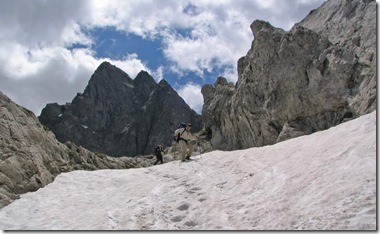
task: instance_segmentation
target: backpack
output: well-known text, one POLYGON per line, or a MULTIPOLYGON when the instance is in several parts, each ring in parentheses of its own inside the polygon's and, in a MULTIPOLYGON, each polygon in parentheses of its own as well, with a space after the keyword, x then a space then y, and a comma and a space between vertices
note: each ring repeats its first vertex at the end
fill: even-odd
POLYGON ((186 123, 182 122, 180 123, 179 124, 174 134, 174 141, 178 143, 180 139, 181 136, 186 129, 185 130, 186 126, 186 123), (183 128, 185 129, 181 132, 183 133, 178 132, 176 135, 176 133, 178 129, 180 129, 183 128))
POLYGON ((184 128, 186 127, 186 123, 182 122, 181 123, 180 122, 177 128, 177 129, 184 128))

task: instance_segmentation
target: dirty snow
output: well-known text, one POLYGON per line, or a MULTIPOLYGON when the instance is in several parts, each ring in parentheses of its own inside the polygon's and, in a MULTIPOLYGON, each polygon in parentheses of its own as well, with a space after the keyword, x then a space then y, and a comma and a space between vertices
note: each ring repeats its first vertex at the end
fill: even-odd
POLYGON ((123 170, 75 171, 59 175, 54 182, 35 192, 25 194, 18 200, 0 210, 0 229, 5 230, 376 230, 376 111, 370 114, 321 132, 293 139, 270 146, 229 152, 217 151, 196 156, 193 161, 181 163, 177 161, 146 168, 123 170))

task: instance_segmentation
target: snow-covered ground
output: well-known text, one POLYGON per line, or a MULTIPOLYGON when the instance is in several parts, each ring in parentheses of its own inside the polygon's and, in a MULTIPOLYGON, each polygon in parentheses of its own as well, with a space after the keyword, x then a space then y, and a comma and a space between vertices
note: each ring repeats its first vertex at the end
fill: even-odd
POLYGON ((123 170, 76 171, 59 175, 54 182, 35 192, 25 194, 18 200, 0 210, 0 229, 5 230, 189 230, 279 230, 295 229, 316 230, 376 230, 376 111, 370 114, 321 132, 293 139, 271 146, 228 152, 218 151, 196 156, 192 162, 172 162, 147 168, 123 170))

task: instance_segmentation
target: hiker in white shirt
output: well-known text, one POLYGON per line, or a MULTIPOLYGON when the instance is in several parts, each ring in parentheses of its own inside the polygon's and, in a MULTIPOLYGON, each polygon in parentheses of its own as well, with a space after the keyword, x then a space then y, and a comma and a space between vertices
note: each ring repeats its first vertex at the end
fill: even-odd
POLYGON ((189 142, 198 140, 198 138, 191 133, 191 125, 192 124, 188 123, 185 128, 180 128, 175 131, 175 134, 178 138, 179 136, 178 142, 180 146, 181 150, 181 161, 190 160, 190 158, 194 150, 194 146, 189 142))

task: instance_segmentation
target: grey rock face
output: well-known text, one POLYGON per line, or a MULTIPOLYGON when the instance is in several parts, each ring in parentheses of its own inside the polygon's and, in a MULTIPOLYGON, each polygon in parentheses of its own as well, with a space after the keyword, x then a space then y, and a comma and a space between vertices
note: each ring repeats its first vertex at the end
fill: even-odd
POLYGON ((353 61, 354 65, 351 69, 353 74, 349 82, 349 87, 352 91, 348 101, 350 106, 355 110, 357 115, 363 115, 376 109, 376 78, 377 60, 376 49, 377 39, 376 35, 377 31, 376 14, 376 1, 372 0, 350 0, 332 1, 325 2, 318 10, 310 12, 308 16, 294 27, 302 26, 310 29, 328 38, 332 43, 338 47, 335 52, 345 59, 341 61, 353 61))
POLYGON ((89 151, 70 142, 63 144, 57 141, 53 133, 45 128, 41 124, 32 112, 14 103, 10 99, 0 92, 0 208, 10 203, 21 194, 31 191, 34 191, 52 182, 57 175, 63 172, 68 172, 74 170, 121 169, 140 167, 144 166, 145 164, 129 157, 115 158, 100 154, 96 154, 89 151))
POLYGON ((171 144, 174 131, 180 121, 191 122, 196 130, 203 128, 202 117, 194 112, 171 87, 164 79, 158 85, 149 74, 143 71, 133 80, 123 71, 107 62, 100 65, 91 78, 83 94, 78 94, 71 103, 65 105, 49 104, 44 108, 39 118, 42 123, 52 130, 60 142, 71 141, 92 151, 104 153, 113 156, 134 156, 140 154, 151 154, 155 144, 162 143, 166 145, 171 144))
POLYGON ((251 49, 238 62, 238 80, 235 86, 220 77, 214 85, 206 85, 201 89, 204 99, 203 116, 206 127, 212 130, 211 143, 215 149, 231 150, 271 144, 291 138, 323 130, 341 123, 347 119, 360 116, 376 109, 376 28, 376 5, 374 1, 341 1, 336 0, 326 2, 318 9, 311 12, 305 19, 288 31, 273 27, 268 22, 254 21, 251 26, 254 37, 251 49))

